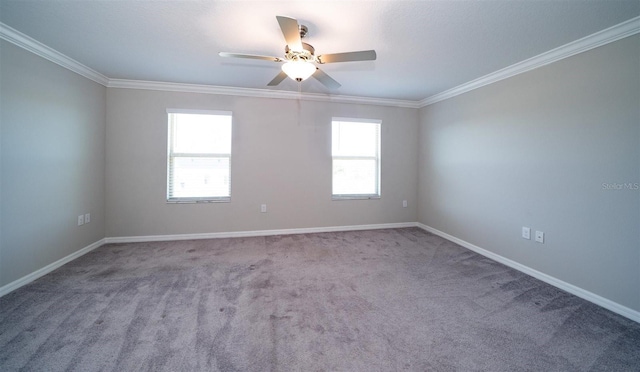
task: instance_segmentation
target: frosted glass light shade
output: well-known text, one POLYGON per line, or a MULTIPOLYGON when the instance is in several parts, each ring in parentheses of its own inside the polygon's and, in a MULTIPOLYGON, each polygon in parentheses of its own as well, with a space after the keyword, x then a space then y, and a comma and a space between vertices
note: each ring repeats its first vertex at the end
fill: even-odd
POLYGON ((312 63, 303 61, 290 61, 282 65, 282 70, 292 79, 297 81, 301 81, 305 80, 309 77, 316 71, 316 67, 312 63))

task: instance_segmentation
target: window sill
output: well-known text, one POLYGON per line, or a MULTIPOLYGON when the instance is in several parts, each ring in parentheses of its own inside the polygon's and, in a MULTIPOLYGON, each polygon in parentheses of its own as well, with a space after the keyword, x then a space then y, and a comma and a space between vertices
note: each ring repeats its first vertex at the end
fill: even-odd
POLYGON ((184 198, 186 199, 169 199, 165 202, 168 204, 198 204, 219 203, 226 203, 231 202, 231 198, 227 198, 205 199, 190 199, 184 198))
POLYGON ((351 200, 376 200, 381 199, 380 195, 332 195, 332 201, 351 200))

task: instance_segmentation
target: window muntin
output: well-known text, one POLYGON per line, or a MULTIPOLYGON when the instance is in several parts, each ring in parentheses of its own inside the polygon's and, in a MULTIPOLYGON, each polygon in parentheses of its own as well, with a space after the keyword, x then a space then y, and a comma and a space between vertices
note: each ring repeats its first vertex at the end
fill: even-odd
POLYGON ((334 118, 332 122, 332 167, 333 171, 332 184, 332 198, 337 199, 363 199, 380 197, 380 132, 381 122, 372 120, 334 118))
POLYGON ((232 112, 179 110, 167 110, 169 130, 167 188, 167 202, 207 202, 230 201, 230 178, 232 127, 232 112))

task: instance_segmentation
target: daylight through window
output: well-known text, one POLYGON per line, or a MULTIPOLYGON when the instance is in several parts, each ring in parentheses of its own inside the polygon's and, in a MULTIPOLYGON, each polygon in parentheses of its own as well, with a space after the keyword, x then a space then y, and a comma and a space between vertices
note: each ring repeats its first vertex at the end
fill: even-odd
POLYGON ((185 202, 230 201, 230 175, 232 131, 232 112, 206 111, 188 111, 168 110, 168 124, 169 130, 168 159, 167 202, 185 202))
POLYGON ((334 199, 369 198, 378 198, 380 194, 380 121, 353 119, 340 119, 334 118, 332 122, 332 166, 333 170, 332 193, 334 199))

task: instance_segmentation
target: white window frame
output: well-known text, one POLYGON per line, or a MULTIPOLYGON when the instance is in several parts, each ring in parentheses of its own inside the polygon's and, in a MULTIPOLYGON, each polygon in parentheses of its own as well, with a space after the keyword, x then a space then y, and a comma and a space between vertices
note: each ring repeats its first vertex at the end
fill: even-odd
POLYGON ((231 117, 231 133, 233 133, 233 116, 231 111, 205 110, 171 109, 167 109, 168 144, 167 149, 167 168, 166 181, 167 179, 166 199, 167 203, 206 203, 227 202, 231 202, 231 170, 232 164, 231 160, 233 139, 233 134, 231 134, 231 147, 228 153, 177 153, 173 152, 175 127, 171 119, 171 114, 195 114, 204 115, 227 116, 231 117), (209 196, 203 197, 173 197, 170 195, 171 191, 172 160, 177 157, 198 157, 225 158, 229 158, 229 195, 220 197, 209 196))
POLYGON ((375 156, 341 156, 333 154, 333 143, 331 144, 332 152, 332 200, 356 200, 377 199, 381 199, 381 144, 382 122, 381 120, 373 119, 351 118, 341 117, 333 117, 331 124, 331 137, 333 142, 333 126, 334 122, 364 123, 369 124, 378 124, 377 135, 376 153, 375 156), (334 161, 335 159, 346 160, 368 160, 372 159, 376 161, 376 167, 375 186, 376 192, 372 194, 334 194, 333 189, 333 175, 334 161))

